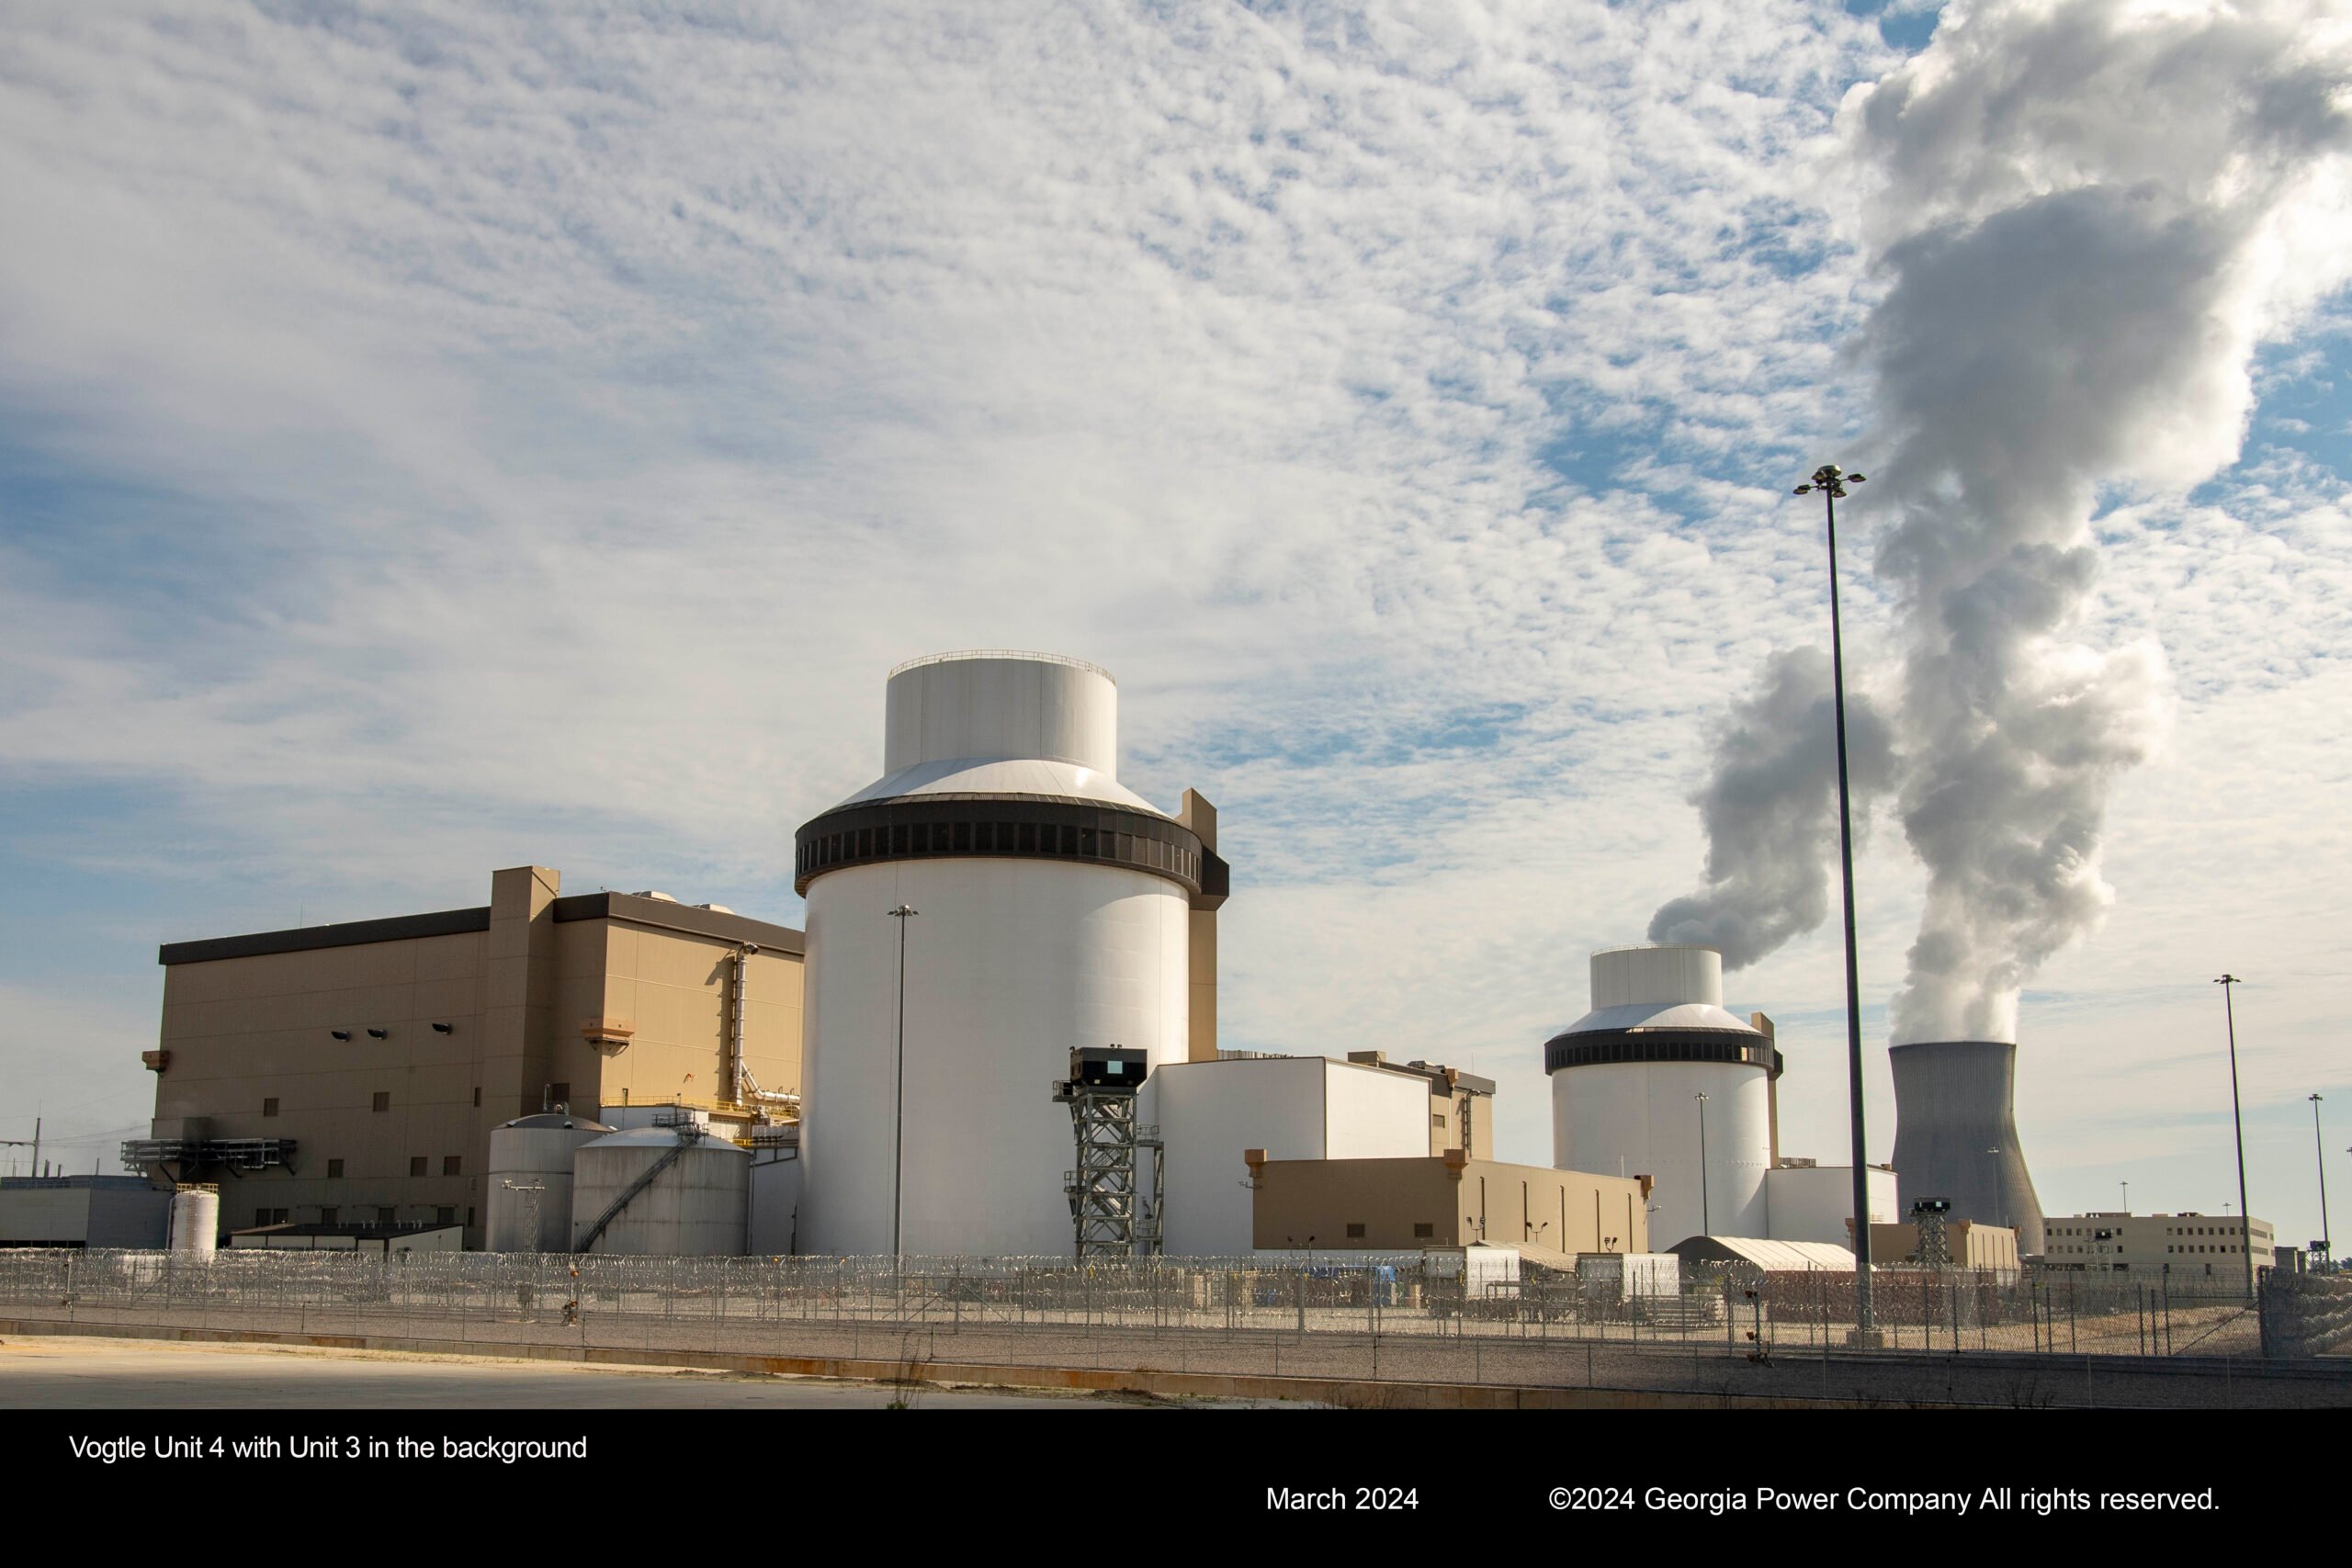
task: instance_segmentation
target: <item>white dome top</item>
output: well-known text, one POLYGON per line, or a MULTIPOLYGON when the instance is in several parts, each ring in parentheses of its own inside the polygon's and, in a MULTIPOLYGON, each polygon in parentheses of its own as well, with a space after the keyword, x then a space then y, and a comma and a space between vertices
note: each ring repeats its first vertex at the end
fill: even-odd
POLYGON ((1719 1030, 1758 1034, 1750 1023, 1719 1006, 1704 1003, 1664 1003, 1650 1002, 1596 1009, 1559 1032, 1567 1033, 1633 1030, 1719 1030))
POLYGON ((896 771, 857 791, 832 808, 910 796, 985 795, 1021 795, 1107 803, 1159 816, 1166 815, 1107 774, 1069 762, 1036 759, 1002 760, 967 757, 921 762, 896 771))
POLYGON ((1695 945, 1630 946, 1596 952, 1590 957, 1591 1010, 1562 1033, 1632 1030, 1724 1030, 1757 1034, 1750 1023, 1722 1007, 1721 954, 1715 948, 1695 945))

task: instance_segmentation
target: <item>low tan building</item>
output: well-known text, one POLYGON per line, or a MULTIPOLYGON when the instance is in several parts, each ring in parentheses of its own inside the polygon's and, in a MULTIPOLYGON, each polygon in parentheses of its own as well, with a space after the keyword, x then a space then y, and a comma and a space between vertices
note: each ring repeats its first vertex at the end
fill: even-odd
POLYGON ((1252 1149, 1247 1161, 1253 1190, 1253 1243, 1261 1250, 1314 1246, 1318 1250, 1407 1251, 1487 1243, 1524 1247, 1554 1254, 1648 1251, 1647 1180, 1469 1158, 1458 1150, 1423 1158, 1279 1160, 1252 1149))
POLYGON ((2047 1216, 2044 1268, 2098 1271, 2141 1271, 2242 1284, 2245 1278, 2249 1248, 2256 1274, 2276 1265, 2273 1224, 2258 1216, 2249 1222, 2238 1215, 2213 1216, 2195 1213, 2133 1214, 2119 1212, 2091 1212, 2084 1214, 2047 1216))
MULTIPOLYGON (((1943 1228, 1948 1267, 1957 1269, 2015 1273, 2021 1263, 2015 1229, 1960 1220, 1947 1222, 1943 1228)), ((1919 1225, 1915 1222, 1873 1224, 1870 1229, 1873 1266, 1918 1266, 1922 1264, 1919 1225)))
POLYGON ((218 1182, 224 1231, 274 1224, 461 1224, 469 1246, 481 1246, 491 1129, 556 1102, 592 1115, 604 1107, 684 1102, 739 1122, 796 1115, 801 1070, 802 932, 657 894, 560 895, 558 872, 528 865, 494 873, 487 907, 167 944, 158 953, 166 972, 160 1043, 144 1059, 158 1077, 153 1135, 124 1145, 125 1164, 158 1180, 218 1182))

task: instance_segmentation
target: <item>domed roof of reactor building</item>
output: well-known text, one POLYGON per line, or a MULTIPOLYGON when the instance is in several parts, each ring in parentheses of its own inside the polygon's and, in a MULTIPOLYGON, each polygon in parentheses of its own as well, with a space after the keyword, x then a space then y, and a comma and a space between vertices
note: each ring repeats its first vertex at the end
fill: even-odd
POLYGON ((1559 1033, 1563 1035, 1637 1031, 1724 1031, 1761 1038, 1749 1021, 1722 1007, 1721 956, 1715 949, 1691 945, 1659 945, 1608 949, 1591 954, 1591 1010, 1559 1033))
POLYGON ((1116 781, 1116 684, 1108 671, 1064 656, 1001 650, 979 650, 915 659, 891 671, 888 683, 884 774, 830 809, 909 798, 1011 797, 1114 806, 1164 818, 1168 815, 1116 781))

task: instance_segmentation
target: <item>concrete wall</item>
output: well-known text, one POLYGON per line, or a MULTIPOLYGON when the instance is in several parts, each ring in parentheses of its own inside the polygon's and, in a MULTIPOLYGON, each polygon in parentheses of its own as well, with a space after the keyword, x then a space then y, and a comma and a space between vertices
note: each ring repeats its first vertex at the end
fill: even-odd
POLYGON ((807 1037, 803 1251, 883 1256, 892 1249, 894 1182, 903 1181, 902 1251, 931 1255, 1060 1256, 1075 1249, 1063 1176, 1075 1161, 1069 1110, 1050 1098, 1075 1048, 1117 1044, 1147 1053, 1157 1069, 1182 1062, 1189 1052, 1189 901, 1174 882, 1122 865, 1018 859, 939 858, 855 865, 820 875, 808 888, 808 1007, 807 1037), (897 1090, 899 921, 888 911, 904 903, 921 912, 907 919, 903 1178, 897 1175, 901 1104, 897 1090))
POLYGON ((0 1179, 0 1246, 56 1245, 109 1248, 161 1248, 166 1240, 170 1195, 129 1178, 65 1177, 0 1179))
MULTIPOLYGON (((1841 1247, 1851 1246, 1852 1168, 1846 1166, 1779 1167, 1767 1173, 1767 1228, 1762 1234, 1771 1240, 1818 1242, 1841 1247)), ((1868 1176, 1870 1219, 1876 1225, 1898 1219, 1896 1177, 1892 1170, 1871 1168, 1868 1176)))
POLYGON ((1770 1098, 1767 1070, 1756 1065, 1712 1062, 1629 1062, 1575 1066, 1552 1074, 1555 1163, 1564 1168, 1629 1177, 1645 1174, 1655 1177, 1653 1231, 1666 1247, 1695 1235, 1762 1235, 1768 1225, 1763 1185, 1771 1161, 1770 1098), (1708 1094, 1703 1139, 1696 1094, 1708 1094))

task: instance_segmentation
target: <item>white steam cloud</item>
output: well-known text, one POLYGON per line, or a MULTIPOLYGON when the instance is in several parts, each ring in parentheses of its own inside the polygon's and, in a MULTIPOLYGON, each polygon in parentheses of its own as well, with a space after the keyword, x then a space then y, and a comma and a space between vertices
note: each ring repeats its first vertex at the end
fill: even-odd
MULTIPOLYGON (((2098 570, 2089 523, 2101 488, 2175 489, 2197 483, 2236 458, 2250 413, 2252 354, 2351 276, 2352 29, 2325 6, 1995 0, 1949 9, 1931 47, 1879 83, 1855 90, 1842 111, 1863 194, 1865 243, 1888 285, 1860 344, 1876 378, 1882 431, 1865 517, 1891 518, 1875 565, 1897 596, 1904 660, 1893 724, 1899 818, 1929 874, 1922 922, 1893 1012, 1893 1039, 2015 1038, 2018 991, 2041 964, 2098 926, 2113 897, 2098 863, 2109 789, 2159 740, 2168 682, 2154 640, 2102 651, 2083 640, 2084 610, 2098 570)), ((1660 910, 1652 936, 1720 942, 1728 964, 1749 963, 1826 916, 1824 851, 1835 845, 1822 769, 1762 765, 1744 723, 1730 729, 1699 799, 1712 840, 1705 888, 1660 910), (1785 795, 1722 809, 1743 778, 1779 781, 1785 795)), ((1767 671, 1762 705, 1787 667, 1767 671)), ((1826 752, 1824 720, 1805 739, 1826 752)))

